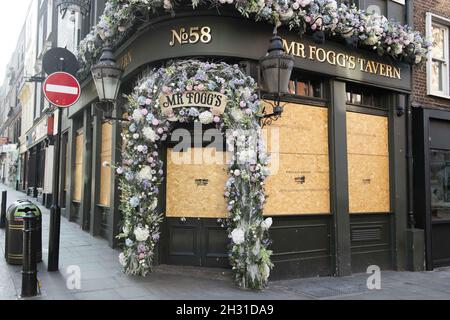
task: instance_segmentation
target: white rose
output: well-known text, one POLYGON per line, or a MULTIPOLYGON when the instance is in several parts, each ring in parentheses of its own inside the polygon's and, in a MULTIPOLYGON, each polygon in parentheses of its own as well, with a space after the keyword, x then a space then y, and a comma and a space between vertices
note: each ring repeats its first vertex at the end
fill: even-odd
POLYGON ((273 219, 271 218, 267 218, 266 220, 262 222, 261 227, 265 230, 269 230, 273 223, 273 219))
POLYGON ((243 229, 239 228, 233 230, 232 234, 231 234, 233 242, 234 243, 237 245, 244 243, 245 239, 245 233, 243 229))
POLYGON ((371 36, 369 37, 365 40, 366 45, 367 44, 370 45, 374 45, 378 42, 378 38, 375 36, 371 36))
POLYGON ((199 119, 201 123, 205 125, 208 124, 212 123, 214 119, 214 117, 212 113, 208 111, 205 111, 199 115, 199 119))
POLYGON ((147 240, 150 236, 150 232, 149 232, 148 228, 143 228, 139 227, 134 230, 134 234, 138 242, 143 242, 147 240))
POLYGON ((127 261, 126 263, 126 258, 124 253, 121 253, 119 256, 119 261, 123 268, 124 266, 125 268, 127 261))
POLYGON ((134 111, 132 117, 136 122, 141 122, 139 121, 143 120, 143 116, 141 110, 137 109, 135 110, 134 111))
POLYGON ((142 132, 143 135, 145 139, 150 141, 155 143, 157 135, 155 131, 151 128, 149 127, 145 127, 142 132))
POLYGON ((151 180, 153 178, 152 169, 150 166, 145 166, 138 174, 138 179, 142 181, 145 180, 151 180))

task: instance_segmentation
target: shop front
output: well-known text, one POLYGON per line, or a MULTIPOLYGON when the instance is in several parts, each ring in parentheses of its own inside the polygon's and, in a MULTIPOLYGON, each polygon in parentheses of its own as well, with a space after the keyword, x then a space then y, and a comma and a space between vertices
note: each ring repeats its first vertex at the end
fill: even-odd
POLYGON ((425 230, 426 265, 428 271, 438 267, 450 265, 450 148, 450 112, 444 110, 430 109, 423 106, 417 106, 414 110, 414 143, 415 169, 415 198, 416 212, 415 219, 418 227, 425 230))
MULTIPOLYGON (((280 118, 264 123, 264 138, 271 161, 271 172, 265 187, 267 201, 264 207, 264 217, 274 219, 270 230, 273 270, 272 279, 312 276, 343 275, 364 271, 371 265, 378 265, 382 270, 406 268, 406 230, 407 212, 405 138, 405 118, 399 110, 404 109, 411 88, 410 67, 378 56, 364 49, 354 49, 333 40, 317 44, 309 34, 300 39, 296 33, 279 28, 285 51, 294 57, 295 65, 289 87, 289 94, 283 96, 284 111, 280 118)), ((227 165, 196 160, 206 153, 224 159, 230 151, 225 144, 211 149, 206 138, 209 127, 204 127, 199 131, 185 125, 192 142, 199 141, 180 151, 174 131, 168 133, 170 143, 162 143, 160 159, 164 167, 164 179, 159 188, 158 206, 164 216, 155 264, 166 264, 229 268, 230 238, 222 223, 228 218, 227 203, 223 195, 229 172, 227 165), (174 161, 183 158, 191 161, 174 161)), ((131 94, 147 69, 169 66, 171 61, 206 61, 233 65, 238 64, 245 74, 260 84, 261 73, 258 67, 259 58, 266 54, 272 31, 271 26, 231 16, 202 12, 192 15, 156 18, 151 24, 140 29, 116 51, 117 59, 125 70, 120 94, 131 94)), ((67 162, 73 169, 67 183, 66 205, 70 210, 70 217, 93 235, 105 237, 113 247, 119 245, 116 235, 121 234, 123 218, 119 209, 121 201, 117 177, 111 167, 120 162, 124 153, 121 134, 130 125, 122 121, 104 122, 96 104, 98 97, 93 81, 83 83, 83 94, 79 102, 69 110, 70 128, 68 132, 67 162)), ((120 101, 114 113, 114 117, 123 117, 126 102, 120 101)))

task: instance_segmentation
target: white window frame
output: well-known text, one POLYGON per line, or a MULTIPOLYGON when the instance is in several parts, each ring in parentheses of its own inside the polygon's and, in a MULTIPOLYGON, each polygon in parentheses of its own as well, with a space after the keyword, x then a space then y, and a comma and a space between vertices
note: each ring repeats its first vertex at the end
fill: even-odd
POLYGON ((431 49, 428 53, 427 60, 427 94, 432 96, 436 96, 441 98, 450 99, 450 74, 449 45, 450 19, 447 19, 428 12, 426 15, 426 38, 432 40, 432 26, 435 25, 441 27, 446 28, 444 40, 444 60, 436 59, 444 62, 444 66, 446 67, 446 73, 443 79, 443 91, 437 91, 432 89, 432 69, 433 57, 431 49))

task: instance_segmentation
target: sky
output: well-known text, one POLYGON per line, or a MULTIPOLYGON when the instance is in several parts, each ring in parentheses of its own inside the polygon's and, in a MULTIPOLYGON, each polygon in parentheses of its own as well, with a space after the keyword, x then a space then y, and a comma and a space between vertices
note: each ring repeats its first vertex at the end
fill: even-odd
POLYGON ((0 1, 0 41, 1 45, 0 52, 0 87, 3 82, 7 66, 15 49, 17 42, 19 36, 23 26, 24 26, 27 12, 31 0, 6 0, 0 1))

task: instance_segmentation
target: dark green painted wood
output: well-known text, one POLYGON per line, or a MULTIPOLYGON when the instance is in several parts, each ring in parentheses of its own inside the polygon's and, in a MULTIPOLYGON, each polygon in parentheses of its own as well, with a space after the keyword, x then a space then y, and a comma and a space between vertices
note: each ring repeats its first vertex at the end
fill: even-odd
POLYGON ((92 149, 92 164, 91 189, 91 201, 90 205, 91 219, 90 223, 91 225, 90 232, 93 237, 99 235, 100 224, 101 220, 100 213, 99 209, 97 205, 99 201, 100 184, 101 158, 100 152, 101 152, 102 129, 101 124, 102 115, 100 113, 94 106, 93 109, 93 126, 92 149))
POLYGON ((75 161, 75 149, 76 145, 75 141, 76 135, 76 121, 71 119, 71 125, 69 129, 69 134, 68 141, 69 145, 68 150, 68 157, 70 174, 68 176, 69 181, 68 182, 68 193, 66 199, 66 210, 68 210, 68 217, 70 221, 74 221, 74 217, 76 216, 75 209, 73 202, 74 181, 75 161))
POLYGON ((86 108, 84 111, 83 121, 84 135, 83 147, 82 186, 82 195, 80 207, 81 213, 81 226, 83 230, 89 231, 90 227, 91 213, 91 188, 92 166, 92 121, 91 108, 86 108))
POLYGON ((330 80, 331 104, 329 115, 330 166, 330 174, 331 206, 334 220, 335 266, 335 274, 339 276, 351 275, 351 261, 350 232, 348 178, 347 141, 346 108, 346 86, 344 82, 334 80, 330 80))
MULTIPOLYGON (((119 243, 118 239, 116 238, 119 233, 120 223, 121 219, 119 207, 120 203, 119 198, 120 196, 117 176, 114 170, 112 170, 111 179, 111 197, 110 195, 111 202, 110 211, 108 215, 109 219, 108 220, 109 233, 108 240, 111 247, 116 248, 119 243)), ((122 127, 122 123, 118 121, 114 121, 112 127, 112 158, 111 162, 114 164, 121 163, 121 153, 122 139, 121 135, 122 127)), ((113 112, 113 117, 120 118, 122 117, 122 110, 121 105, 117 104, 113 112)))
POLYGON ((393 219, 396 227, 392 228, 394 234, 393 253, 394 263, 396 270, 405 270, 407 266, 406 251, 406 233, 408 217, 407 200, 408 180, 407 172, 406 119, 406 115, 398 116, 396 109, 401 104, 406 110, 407 97, 403 95, 392 95, 393 102, 390 109, 389 118, 389 144, 390 164, 391 210, 395 213, 393 219))

